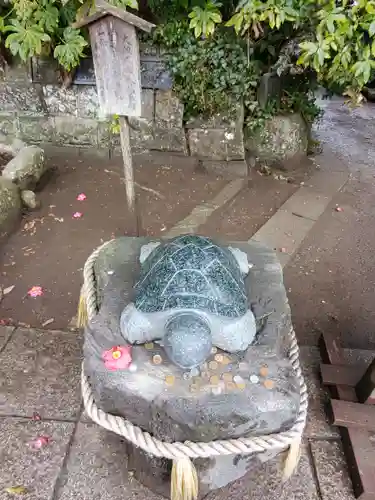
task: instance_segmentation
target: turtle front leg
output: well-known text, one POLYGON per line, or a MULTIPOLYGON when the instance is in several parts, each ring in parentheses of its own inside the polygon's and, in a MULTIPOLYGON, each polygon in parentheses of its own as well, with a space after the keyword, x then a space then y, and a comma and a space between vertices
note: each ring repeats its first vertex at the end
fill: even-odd
POLYGON ((126 306, 121 315, 120 320, 120 329, 123 336, 130 344, 143 344, 154 340, 158 338, 154 325, 145 314, 136 309, 133 303, 131 303, 126 306))

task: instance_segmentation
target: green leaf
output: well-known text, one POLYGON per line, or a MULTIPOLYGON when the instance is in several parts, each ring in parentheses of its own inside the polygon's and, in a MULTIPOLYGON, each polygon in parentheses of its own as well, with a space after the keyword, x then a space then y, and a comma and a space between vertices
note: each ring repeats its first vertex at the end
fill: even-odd
POLYGON ((375 57, 375 39, 372 43, 371 50, 372 56, 375 57))
POLYGON ((80 33, 79 30, 69 27, 64 30, 64 35, 63 39, 65 43, 59 45, 55 47, 54 52, 54 57, 58 60, 61 65, 69 71, 78 65, 79 61, 83 54, 84 48, 88 45, 86 41, 80 33))
POLYGON ((370 25, 368 29, 369 35, 372 36, 375 34, 375 19, 370 25))

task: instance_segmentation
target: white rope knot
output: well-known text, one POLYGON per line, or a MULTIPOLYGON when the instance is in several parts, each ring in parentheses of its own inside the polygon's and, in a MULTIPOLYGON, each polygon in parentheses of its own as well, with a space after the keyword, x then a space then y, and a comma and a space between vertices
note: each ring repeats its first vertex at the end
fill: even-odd
MULTIPOLYGON (((269 435, 195 443, 189 441, 168 443, 159 440, 124 418, 107 413, 102 410, 96 405, 89 381, 85 375, 83 363, 81 377, 82 393, 85 409, 89 417, 100 426, 125 438, 134 445, 155 456, 173 460, 171 483, 171 500, 196 500, 198 496, 198 476, 192 460, 196 458, 205 458, 229 455, 260 453, 272 450, 287 450, 283 468, 283 480, 288 479, 293 473, 298 465, 302 435, 305 427, 308 403, 307 391, 299 361, 299 349, 293 328, 290 332, 290 345, 288 356, 297 377, 300 388, 300 404, 299 411, 293 426, 287 431, 269 435)), ((79 311, 80 318, 91 320, 97 313, 99 309, 96 287, 94 265, 96 259, 103 248, 110 244, 112 239, 96 249, 87 260, 84 267, 84 282, 81 292, 79 311)))

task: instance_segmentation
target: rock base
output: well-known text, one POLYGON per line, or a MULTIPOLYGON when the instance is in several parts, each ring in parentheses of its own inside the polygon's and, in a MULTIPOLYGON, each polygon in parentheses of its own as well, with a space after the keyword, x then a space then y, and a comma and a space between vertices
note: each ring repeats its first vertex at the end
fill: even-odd
MULTIPOLYGON (((192 460, 197 472, 199 483, 199 491, 198 500, 202 499, 210 492, 226 486, 241 478, 250 471, 257 468, 262 463, 270 460, 277 456, 280 452, 269 452, 267 453, 250 455, 246 456, 240 455, 234 455, 218 457, 210 459, 200 459, 192 460)), ((127 441, 126 446, 126 450, 128 457, 128 469, 138 481, 155 493, 170 499, 172 461, 164 458, 159 458, 145 452, 127 441)))

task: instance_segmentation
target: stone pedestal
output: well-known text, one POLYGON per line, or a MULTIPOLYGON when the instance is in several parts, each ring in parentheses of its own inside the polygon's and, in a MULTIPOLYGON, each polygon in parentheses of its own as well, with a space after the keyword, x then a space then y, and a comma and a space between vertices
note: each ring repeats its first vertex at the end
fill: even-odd
MULTIPOLYGON (((299 384, 287 356, 291 326, 290 313, 283 284, 281 267, 273 252, 258 243, 231 243, 231 247, 236 247, 247 253, 249 260, 253 265, 245 281, 248 297, 248 301, 257 321, 257 335, 254 343, 245 352, 229 354, 214 348, 206 362, 194 372, 186 373, 169 362, 162 347, 157 342, 132 347, 132 370, 108 371, 103 360, 103 353, 114 347, 126 344, 119 328, 119 320, 122 310, 132 299, 132 289, 139 272, 139 256, 141 245, 155 240, 144 238, 121 238, 110 243, 101 253, 95 263, 95 270, 100 311, 86 328, 84 350, 84 370, 89 379, 97 405, 107 412, 124 417, 159 439, 168 442, 179 441, 208 442, 214 440, 263 435, 287 430, 293 425, 299 409, 299 384)), ((201 459, 194 461, 199 477, 201 495, 226 485, 243 476, 249 468, 274 456, 274 453, 248 456, 225 456, 212 459, 201 459)), ((156 458, 128 444, 129 466, 137 479, 154 491, 166 496, 169 494, 171 464, 169 460, 156 458)))

